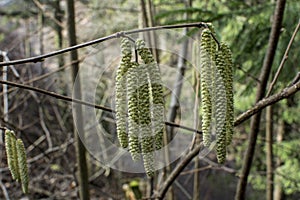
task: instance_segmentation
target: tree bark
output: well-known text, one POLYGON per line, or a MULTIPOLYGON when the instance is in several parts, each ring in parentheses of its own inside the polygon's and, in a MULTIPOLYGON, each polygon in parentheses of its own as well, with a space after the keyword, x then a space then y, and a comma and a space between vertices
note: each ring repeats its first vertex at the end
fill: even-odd
MULTIPOLYGON (((77 172, 79 184, 79 194, 81 200, 89 200, 89 190, 88 175, 88 171, 86 159, 86 150, 83 144, 84 136, 80 139, 79 133, 84 134, 83 115, 82 106, 77 103, 74 107, 75 111, 74 114, 74 122, 77 123, 76 128, 74 125, 74 133, 76 149, 76 156, 78 168, 78 172, 77 172)), ((76 38, 75 15, 74 0, 67 0, 68 20, 68 28, 69 46, 73 46, 77 44, 76 38)), ((81 92, 81 88, 80 79, 76 80, 76 77, 79 76, 79 65, 77 49, 71 52, 71 62, 73 62, 72 67, 72 80, 76 89, 74 91, 74 98, 79 99, 82 97, 81 92)))
MULTIPOLYGON (((268 48, 264 60, 263 65, 260 76, 260 83, 257 89, 256 102, 260 101, 264 97, 268 80, 270 74, 271 68, 275 55, 276 48, 279 40, 281 26, 285 7, 286 0, 278 0, 276 4, 271 31, 268 44, 268 48)), ((248 147, 245 154, 241 173, 239 181, 237 186, 235 200, 241 200, 245 199, 246 189, 247 185, 248 177, 251 167, 253 158, 255 151, 256 142, 260 126, 261 111, 252 117, 250 128, 250 134, 248 147)))
POLYGON ((270 106, 266 108, 266 168, 267 168, 266 172, 267 176, 266 185, 266 200, 273 200, 273 187, 274 183, 273 170, 273 147, 272 149, 273 141, 273 119, 272 106, 270 106))
MULTIPOLYGON (((140 28, 147 27, 149 27, 149 22, 148 18, 146 5, 145 0, 140 0, 141 12, 141 19, 140 28)), ((150 32, 147 32, 143 33, 139 33, 141 38, 143 36, 145 37, 143 38, 147 41, 151 41, 150 36, 150 32)))
MULTIPOLYGON (((150 40, 149 42, 151 43, 152 51, 153 55, 157 62, 158 64, 159 62, 159 54, 157 46, 157 38, 156 33, 155 31, 151 31, 150 34, 150 40)), ((148 12, 149 26, 152 27, 156 26, 156 22, 154 20, 155 11, 154 6, 152 0, 148 0, 148 12)))
MULTIPOLYGON (((57 37, 57 43, 58 49, 62 49, 63 47, 63 33, 62 35, 63 28, 61 27, 63 16, 63 12, 61 8, 60 1, 61 0, 55 0, 55 2, 53 4, 55 10, 54 14, 54 18, 59 22, 60 22, 60 24, 56 23, 55 22, 54 27, 57 37)), ((64 56, 62 55, 58 55, 58 63, 59 67, 65 66, 64 65, 64 56)))
MULTIPOLYGON (((38 18, 39 16, 39 23, 38 21, 40 28, 39 39, 40 47, 39 45, 40 49, 40 52, 39 52, 41 55, 44 54, 44 43, 43 45, 44 36, 43 27, 44 29, 45 18, 42 10, 40 10, 39 13, 38 18)), ((43 68, 44 62, 41 62, 40 65, 43 71, 43 68)))
MULTIPOLYGON (((280 180, 280 177, 276 177, 276 175, 275 174, 274 194, 274 200, 282 200, 283 191, 282 186, 282 184, 280 180)), ((279 119, 278 128, 276 140, 277 145, 281 143, 283 139, 284 131, 284 120, 281 118, 279 119)), ((282 162, 279 157, 278 159, 277 157, 276 162, 276 167, 279 167, 282 163, 282 162)))

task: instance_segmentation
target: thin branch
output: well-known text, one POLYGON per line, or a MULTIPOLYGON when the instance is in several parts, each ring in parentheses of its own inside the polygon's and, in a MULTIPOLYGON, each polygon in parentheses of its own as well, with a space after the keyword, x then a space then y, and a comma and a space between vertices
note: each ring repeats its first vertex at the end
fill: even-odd
MULTIPOLYGON (((251 109, 247 111, 238 117, 234 124, 236 126, 240 124, 247 119, 249 119, 251 116, 260 111, 267 106, 275 103, 294 94, 298 91, 300 90, 300 81, 298 81, 298 82, 291 86, 286 88, 279 93, 268 98, 264 99, 260 101, 251 109)), ((157 198, 159 199, 163 199, 168 189, 181 172, 192 159, 196 156, 197 156, 201 148, 201 144, 199 145, 198 145, 184 157, 172 172, 168 178, 163 184, 160 188, 159 192, 157 194, 157 198)), ((235 170, 228 168, 227 168, 223 166, 222 169, 231 173, 235 173, 235 170)), ((209 162, 210 165, 215 166, 214 162, 209 162)), ((203 158, 207 163, 208 159, 203 158)))
POLYGON ((160 188, 159 191, 155 197, 159 199, 163 199, 166 193, 171 185, 178 176, 191 160, 198 154, 200 150, 203 146, 202 144, 198 144, 200 145, 196 145, 194 149, 188 152, 188 154, 184 156, 184 159, 180 161, 180 162, 174 169, 167 178, 160 188))
POLYGON ((127 31, 123 31, 112 34, 111 35, 100 38, 87 42, 69 47, 55 51, 45 54, 28 58, 17 60, 6 62, 0 62, 0 66, 21 64, 28 63, 34 62, 32 63, 40 62, 44 61, 47 58, 51 57, 68 52, 78 49, 82 48, 103 42, 111 39, 123 37, 124 35, 128 35, 143 32, 160 30, 165 29, 174 29, 188 27, 199 27, 197 28, 207 27, 206 23, 200 22, 196 22, 198 23, 190 23, 175 25, 169 25, 153 27, 149 27, 140 29, 136 29, 127 31))
POLYGON ((22 84, 16 83, 13 82, 0 80, 0 83, 5 84, 16 87, 24 89, 33 91, 50 96, 64 101, 77 103, 80 104, 91 107, 95 107, 95 108, 103 110, 109 112, 115 113, 115 111, 113 109, 91 103, 77 99, 74 99, 70 97, 58 94, 54 92, 53 92, 38 88, 22 84))
POLYGON ((294 85, 295 84, 299 81, 300 81, 300 72, 298 72, 294 79, 293 79, 289 85, 290 86, 294 85))
MULTIPOLYGON (((268 45, 261 70, 260 76, 259 77, 260 83, 257 88, 256 97, 256 103, 260 101, 265 97, 266 89, 272 66, 274 60, 275 54, 279 40, 282 24, 283 18, 286 2, 286 0, 276 0, 276 5, 273 16, 273 22, 270 33, 269 38, 268 45)), ((241 175, 236 188, 235 200, 240 200, 245 199, 248 180, 249 175, 252 163, 255 152, 256 143, 260 127, 261 112, 257 112, 257 114, 253 116, 251 121, 250 128, 250 132, 248 144, 243 161, 241 172, 241 175)))
POLYGON ((210 169, 212 169, 212 166, 210 165, 205 166, 200 168, 195 168, 191 170, 181 172, 180 175, 194 174, 195 172, 199 172, 204 171, 210 169))
POLYGON ((240 70, 247 76, 251 78, 258 83, 260 83, 260 80, 254 76, 252 75, 248 72, 238 65, 235 66, 240 70))
POLYGON ((273 88, 276 82, 283 67, 285 63, 288 58, 288 55, 291 47, 293 43, 298 31, 299 31, 300 25, 300 18, 299 21, 296 27, 290 40, 286 50, 277 71, 272 82, 271 83, 268 91, 266 97, 268 97, 270 95, 273 88))
MULTIPOLYGON (((103 110, 108 112, 115 113, 115 110, 114 110, 110 108, 98 105, 81 100, 77 99, 74 99, 70 97, 58 94, 54 92, 53 92, 38 88, 22 84, 16 83, 13 82, 0 80, 0 83, 16 87, 24 89, 33 91, 59 99, 64 101, 76 103, 90 107, 92 107, 103 110)), ((171 126, 186 130, 194 132, 197 132, 198 134, 202 134, 202 131, 193 129, 193 128, 188 127, 174 123, 170 122, 166 122, 164 123, 168 126, 171 126)))
POLYGON ((0 186, 3 192, 3 194, 5 198, 5 200, 10 200, 9 195, 4 184, 3 183, 1 179, 0 182, 0 186))
POLYGON ((35 162, 40 159, 45 158, 45 155, 58 151, 60 151, 65 148, 74 143, 74 139, 73 138, 69 138, 71 139, 68 139, 68 141, 58 146, 57 146, 50 148, 49 148, 45 151, 39 154, 34 157, 27 160, 27 163, 31 164, 31 163, 35 162))
POLYGON ((44 116, 43 111, 41 107, 39 107, 38 111, 39 109, 39 112, 40 124, 46 136, 48 144, 48 147, 51 149, 53 145, 52 144, 51 136, 50 135, 50 131, 48 129, 44 120, 44 116))
POLYGON ((46 12, 46 9, 44 5, 42 4, 37 0, 32 0, 33 2, 36 6, 42 13, 43 16, 44 14, 44 16, 49 18, 50 19, 54 21, 54 24, 55 22, 58 26, 63 27, 64 27, 63 23, 62 23, 53 17, 50 13, 46 12))
POLYGON ((281 100, 289 97, 294 94, 298 91, 300 90, 300 81, 299 81, 293 85, 290 86, 283 89, 282 91, 267 98, 265 98, 259 101, 250 109, 243 113, 237 117, 234 123, 234 126, 236 126, 240 124, 246 120, 266 107, 275 103, 281 100))
MULTIPOLYGON (((267 98, 263 99, 255 104, 252 108, 239 115, 236 119, 234 123, 234 127, 239 125, 261 110, 268 106, 276 103, 281 100, 289 97, 296 93, 296 92, 300 90, 300 80, 297 80, 299 81, 283 89, 282 91, 267 98)), ((80 104, 87 106, 92 107, 105 111, 113 113, 116 111, 110 108, 99 105, 98 105, 81 100, 58 94, 57 93, 26 85, 7 81, 0 80, 0 83, 24 89, 33 91, 59 99, 64 101, 77 103, 80 104)), ((166 121, 165 123, 167 126, 171 126, 175 127, 200 134, 202 134, 202 131, 192 128, 171 122, 166 121)))

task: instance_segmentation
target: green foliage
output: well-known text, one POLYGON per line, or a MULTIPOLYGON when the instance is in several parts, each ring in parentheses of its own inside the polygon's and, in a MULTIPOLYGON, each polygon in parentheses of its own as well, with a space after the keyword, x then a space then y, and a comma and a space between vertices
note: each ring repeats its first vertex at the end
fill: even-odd
POLYGON ((300 157, 297 150, 300 149, 300 139, 296 139, 292 141, 284 141, 277 145, 274 145, 274 152, 276 156, 277 157, 281 160, 282 164, 277 168, 275 173, 278 177, 278 178, 281 182, 283 187, 286 194, 292 194, 298 192, 300 192, 300 186, 299 182, 300 178, 300 172, 299 174, 300 168, 300 157))

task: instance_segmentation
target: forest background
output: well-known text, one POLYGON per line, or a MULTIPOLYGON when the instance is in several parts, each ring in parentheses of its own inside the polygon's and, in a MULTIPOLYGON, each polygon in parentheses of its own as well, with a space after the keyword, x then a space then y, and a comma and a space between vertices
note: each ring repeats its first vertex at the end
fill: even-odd
MULTIPOLYGON (((149 179, 142 173, 123 172, 106 166, 95 154, 86 153, 86 170, 78 160, 78 149, 84 149, 74 131, 74 108, 71 103, 56 96, 43 95, 24 86, 43 89, 59 95, 73 97, 72 87, 78 73, 75 69, 80 69, 83 95, 90 87, 95 88, 95 104, 113 108, 114 75, 119 62, 120 52, 120 39, 114 39, 78 49, 78 56, 74 61, 74 54, 70 57, 69 53, 61 54, 41 60, 8 66, 1 64, 2 72, 2 82, 6 80, 21 85, 8 85, 3 83, 0 100, 1 128, 11 129, 24 141, 27 152, 30 180, 28 196, 23 194, 19 184, 12 180, 7 166, 3 133, 0 139, 0 175, 0 199, 79 199, 137 199, 141 191, 143 198, 164 196, 168 199, 300 199, 300 159, 298 151, 300 147, 300 127, 299 82, 300 37, 298 32, 300 21, 299 17, 300 3, 296 0, 283 1, 249 0, 242 1, 152 0, 124 0, 108 1, 84 0, 78 1, 50 0, 34 0, 30 1, 2 0, 0 4, 0 51, 8 53, 6 58, 3 53, 0 61, 17 60, 41 55, 123 31, 147 27, 190 23, 195 22, 210 22, 214 25, 218 40, 228 42, 233 54, 234 70, 234 91, 236 124, 233 142, 229 147, 225 165, 221 166, 216 163, 215 152, 210 152, 205 158, 197 157, 197 153, 184 155, 174 161, 170 167, 160 171, 155 178, 149 179), (273 100, 267 108, 258 108, 261 112, 242 121, 238 121, 247 110, 254 108, 261 99, 265 98, 273 100), (74 26, 77 30, 75 36, 70 34, 72 19, 70 12, 73 3, 74 9, 74 26), (186 161, 185 168, 180 169, 177 175, 168 183, 177 168, 186 161), (95 71, 103 69, 101 76, 95 77, 95 71), (133 185, 136 181, 139 185, 139 193, 133 185), (85 173, 77 173, 83 168, 85 173)), ((195 126, 192 116, 195 100, 195 79, 193 67, 191 62, 193 53, 192 49, 193 41, 199 39, 201 28, 183 28, 145 32, 133 36, 145 38, 160 66, 163 80, 170 89, 165 91, 166 105, 166 121, 201 130, 201 127, 195 126), (175 94, 180 101, 179 105, 171 99, 175 94)), ((98 130, 112 141, 116 141, 114 114, 97 108, 98 130)), ((190 144, 192 132, 173 127, 174 135, 178 135, 184 143, 190 144)), ((100 147, 95 147, 92 152, 97 152, 100 147)), ((87 123, 92 129, 94 124, 87 123)), ((189 148, 182 144, 182 149, 189 148)))

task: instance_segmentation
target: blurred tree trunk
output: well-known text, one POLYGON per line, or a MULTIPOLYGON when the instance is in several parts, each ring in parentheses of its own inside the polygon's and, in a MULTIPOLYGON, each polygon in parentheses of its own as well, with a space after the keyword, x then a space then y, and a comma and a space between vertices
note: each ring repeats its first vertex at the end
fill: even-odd
MULTIPOLYGON (((276 48, 279 40, 280 33, 286 1, 287 0, 277 0, 275 11, 273 17, 273 22, 270 35, 268 44, 268 48, 265 56, 261 72, 259 79, 260 80, 259 84, 257 88, 256 101, 257 102, 264 98, 268 80, 275 55, 276 48)), ((260 129, 260 124, 261 112, 259 112, 251 118, 251 122, 250 129, 249 142, 248 147, 245 153, 240 178, 237 186, 235 200, 241 200, 245 199, 248 177, 251 167, 255 150, 257 137, 260 129)))
MULTIPOLYGON (((275 175, 274 181, 275 179, 274 190, 274 200, 280 200, 284 199, 282 197, 283 195, 282 184, 279 177, 275 175)), ((279 118, 278 128, 276 140, 277 145, 278 145, 282 142, 284 133, 284 120, 281 118, 279 118)), ((276 167, 279 167, 282 163, 279 157, 278 159, 277 157, 276 162, 276 167)))
MULTIPOLYGON (((151 0, 147 0, 147 3, 145 0, 141 0, 140 2, 141 10, 141 19, 140 28, 147 27, 151 27, 156 26, 156 24, 154 20, 154 15, 155 15, 153 2, 151 0)), ((148 31, 144 33, 141 33, 139 34, 144 35, 145 40, 149 43, 149 46, 152 53, 158 64, 159 62, 159 56, 157 46, 157 37, 155 31, 148 31)))
MULTIPOLYGON (((157 62, 158 64, 159 62, 159 54, 157 46, 157 36, 155 31, 150 31, 150 41, 153 55, 157 62)), ((152 27, 156 26, 157 25, 154 19, 155 11, 154 5, 152 0, 148 0, 148 12, 149 26, 152 27)))
MULTIPOLYGON (((200 89, 200 75, 195 69, 194 77, 195 76, 194 81, 195 79, 194 87, 194 91, 196 91, 194 109, 194 128, 198 130, 199 130, 199 109, 200 89)), ((200 166, 200 160, 199 156, 196 156, 194 160, 194 170, 193 196, 193 200, 197 200, 200 199, 200 171, 198 170, 200 166)), ((193 145, 193 149, 196 144, 200 144, 201 140, 201 136, 200 134, 196 134, 194 133, 193 145)), ((196 51, 196 55, 199 56, 198 51, 196 51)), ((195 64, 198 63, 197 61, 195 64)))
MULTIPOLYGON (((76 124, 76 128, 74 124, 74 133, 76 148, 76 155, 78 170, 77 174, 79 183, 79 192, 81 200, 89 200, 89 191, 88 172, 86 160, 86 150, 83 144, 84 135, 80 138, 79 134, 85 134, 84 133, 83 116, 82 106, 79 103, 74 106, 75 111, 74 114, 74 121, 76 124)), ((69 43, 71 47, 77 44, 76 38, 75 15, 74 0, 67 0, 68 18, 68 31, 69 43)), ((81 89, 80 78, 76 79, 77 76, 79 76, 79 65, 77 49, 71 52, 71 62, 73 62, 72 67, 72 80, 76 89, 72 90, 74 91, 73 97, 77 99, 81 99, 81 89)))
MULTIPOLYGON (((139 28, 148 27, 149 27, 148 17, 147 14, 147 10, 145 0, 140 0, 140 4, 141 12, 139 28)), ((148 32, 141 33, 143 32, 139 33, 139 37, 143 38, 147 41, 150 41, 150 32, 146 31, 148 32)))
POLYGON ((266 172, 267 176, 266 185, 266 200, 273 200, 273 187, 274 183, 273 170, 273 147, 272 149, 273 141, 273 119, 272 106, 270 106, 266 108, 266 168, 267 168, 266 172))
MULTIPOLYGON (((39 30, 40 28, 39 35, 39 41, 40 47, 39 45, 40 49, 40 55, 44 54, 44 47, 43 43, 44 37, 43 27, 44 29, 45 18, 42 10, 40 10, 39 13, 38 17, 39 19, 39 30)), ((40 62, 40 64, 43 71, 43 68, 44 62, 40 62)))
MULTIPOLYGON (((60 22, 60 24, 56 23, 55 23, 54 27, 57 37, 57 43, 58 49, 62 49, 63 47, 63 37, 62 30, 63 32, 63 27, 61 26, 63 18, 63 12, 61 8, 60 1, 61 0, 55 0, 53 4, 54 10, 55 10, 54 14, 54 18, 58 21, 56 22, 60 22)), ((61 55, 58 55, 58 63, 59 67, 65 66, 64 65, 64 58, 63 54, 59 54, 61 55)))

